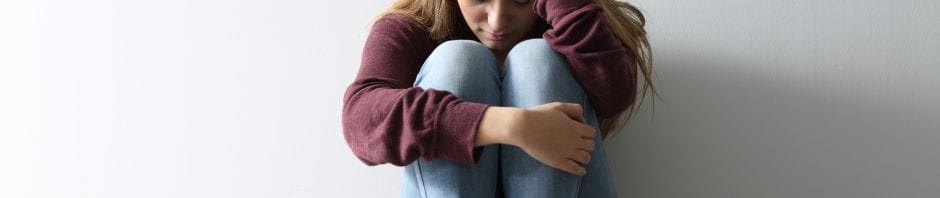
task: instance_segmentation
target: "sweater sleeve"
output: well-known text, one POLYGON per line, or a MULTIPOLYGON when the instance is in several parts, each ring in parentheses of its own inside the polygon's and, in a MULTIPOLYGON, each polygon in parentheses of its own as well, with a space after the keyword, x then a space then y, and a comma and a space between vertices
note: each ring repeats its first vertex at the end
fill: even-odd
POLYGON ((353 152, 361 161, 370 166, 386 163, 402 166, 409 164, 421 156, 427 159, 443 158, 467 164, 476 163, 479 159, 482 149, 474 146, 474 140, 480 119, 487 105, 461 100, 449 92, 431 89, 426 90, 413 86, 415 78, 425 58, 435 46, 428 33, 410 19, 395 15, 389 15, 376 21, 366 41, 362 56, 360 68, 356 78, 344 93, 342 121, 345 140, 353 152))
POLYGON ((628 105, 632 103, 635 96, 635 63, 627 48, 622 45, 619 39, 612 34, 608 28, 603 10, 592 0, 536 0, 534 7, 536 14, 547 21, 550 27, 542 36, 551 45, 554 50, 565 56, 571 66, 575 77, 582 86, 596 110, 599 117, 609 118, 624 110, 628 105))

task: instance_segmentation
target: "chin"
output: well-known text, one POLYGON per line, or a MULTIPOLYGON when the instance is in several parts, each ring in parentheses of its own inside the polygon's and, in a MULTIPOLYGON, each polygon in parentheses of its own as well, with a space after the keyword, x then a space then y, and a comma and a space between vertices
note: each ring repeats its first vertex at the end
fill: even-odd
POLYGON ((514 44, 502 43, 498 43, 491 41, 485 41, 487 42, 482 42, 483 45, 492 50, 504 51, 508 51, 514 44))
POLYGON ((490 41, 481 41, 482 44, 489 49, 498 49, 496 50, 500 49, 500 45, 499 47, 497 44, 490 41))

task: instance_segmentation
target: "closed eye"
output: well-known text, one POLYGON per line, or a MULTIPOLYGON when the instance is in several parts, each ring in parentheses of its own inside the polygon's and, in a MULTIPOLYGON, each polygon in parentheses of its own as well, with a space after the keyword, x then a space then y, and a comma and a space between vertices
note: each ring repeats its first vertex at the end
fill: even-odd
MULTIPOLYGON (((518 5, 522 6, 529 5, 531 2, 531 0, 514 0, 514 2, 518 5)), ((490 0, 471 0, 472 4, 476 5, 485 3, 490 0)))
POLYGON ((489 0, 472 0, 472 4, 478 5, 479 4, 485 3, 489 0))

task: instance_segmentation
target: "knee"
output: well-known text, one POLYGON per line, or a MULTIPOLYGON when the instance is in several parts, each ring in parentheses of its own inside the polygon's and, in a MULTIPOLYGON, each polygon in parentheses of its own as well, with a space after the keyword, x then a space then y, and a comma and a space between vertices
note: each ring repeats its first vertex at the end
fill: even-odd
POLYGON ((442 43, 435 48, 435 51, 444 51, 449 52, 454 51, 476 53, 489 52, 487 48, 481 43, 475 41, 469 40, 450 40, 442 43))
POLYGON ((555 54, 554 50, 551 47, 546 40, 542 39, 529 39, 524 41, 523 41, 514 46, 510 53, 520 53, 525 52, 528 54, 532 54, 551 55, 547 53, 555 54))
POLYGON ((468 40, 451 40, 438 45, 424 63, 422 70, 445 70, 452 74, 471 74, 485 72, 498 72, 496 59, 490 50, 480 43, 468 40))
POLYGON ((529 107, 550 102, 568 102, 585 104, 586 97, 582 88, 575 78, 567 59, 558 53, 543 39, 534 39, 524 41, 518 44, 511 50, 504 63, 505 68, 503 77, 504 95, 503 102, 508 105, 515 106, 529 107))
POLYGON ((425 61, 417 76, 414 86, 450 91, 459 98, 477 102, 493 104, 498 103, 498 93, 500 81, 500 77, 495 56, 484 46, 478 42, 465 40, 457 40, 441 43, 425 61))
POLYGON ((507 74, 512 70, 511 72, 550 78, 560 76, 571 75, 570 67, 567 61, 562 55, 558 53, 543 39, 531 39, 519 43, 511 50, 507 57, 505 65, 507 74))

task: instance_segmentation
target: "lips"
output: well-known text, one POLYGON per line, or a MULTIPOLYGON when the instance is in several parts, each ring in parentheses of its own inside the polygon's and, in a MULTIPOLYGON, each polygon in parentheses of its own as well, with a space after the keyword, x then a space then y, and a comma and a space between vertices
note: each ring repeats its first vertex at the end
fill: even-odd
POLYGON ((507 34, 495 34, 487 32, 485 32, 486 37, 490 40, 495 41, 500 41, 504 39, 509 35, 507 34))

